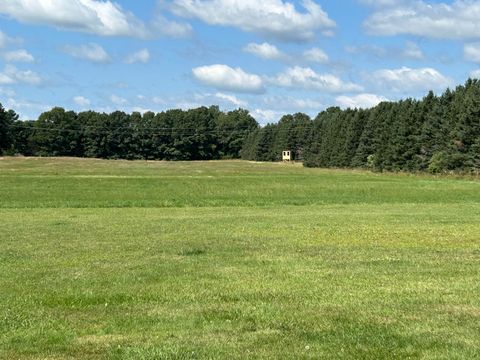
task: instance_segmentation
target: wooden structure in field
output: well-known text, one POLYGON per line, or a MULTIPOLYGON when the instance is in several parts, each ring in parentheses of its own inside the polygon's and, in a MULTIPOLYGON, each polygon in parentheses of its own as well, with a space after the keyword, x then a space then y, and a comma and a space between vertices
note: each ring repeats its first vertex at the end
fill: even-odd
POLYGON ((292 155, 292 151, 288 150, 284 150, 282 156, 283 154, 282 158, 284 162, 291 162, 293 160, 292 155))

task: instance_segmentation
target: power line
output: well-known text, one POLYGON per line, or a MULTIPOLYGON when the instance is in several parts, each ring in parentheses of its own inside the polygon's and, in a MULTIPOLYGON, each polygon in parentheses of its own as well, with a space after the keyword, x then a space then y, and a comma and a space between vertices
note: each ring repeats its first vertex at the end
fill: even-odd
MULTIPOLYGON (((262 128, 240 127, 236 127, 228 129, 222 129, 220 128, 208 130, 189 127, 182 128, 166 127, 146 127, 124 126, 118 126, 110 127, 90 125, 83 125, 74 128, 60 127, 56 127, 49 123, 47 127, 40 127, 35 124, 20 123, 16 122, 12 127, 21 128, 35 132, 63 132, 81 134, 87 134, 89 129, 94 130, 90 133, 103 134, 112 134, 120 132, 132 132, 143 133, 148 132, 148 135, 168 136, 175 135, 182 135, 186 136, 199 135, 212 135, 233 134, 240 131, 252 131, 259 130, 262 128)), ((273 132, 278 133, 298 131, 300 129, 284 128, 277 128, 273 132)), ((305 128, 302 130, 306 130, 309 128, 305 128)))

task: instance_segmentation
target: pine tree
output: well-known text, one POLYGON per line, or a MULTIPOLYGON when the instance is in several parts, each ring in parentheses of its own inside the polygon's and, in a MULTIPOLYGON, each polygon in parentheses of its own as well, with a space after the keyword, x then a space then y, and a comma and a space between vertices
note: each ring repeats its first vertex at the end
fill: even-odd
POLYGON ((2 104, 0 104, 0 155, 7 151, 11 151, 14 143, 13 124, 18 119, 18 115, 12 110, 8 110, 8 111, 3 108, 2 104))

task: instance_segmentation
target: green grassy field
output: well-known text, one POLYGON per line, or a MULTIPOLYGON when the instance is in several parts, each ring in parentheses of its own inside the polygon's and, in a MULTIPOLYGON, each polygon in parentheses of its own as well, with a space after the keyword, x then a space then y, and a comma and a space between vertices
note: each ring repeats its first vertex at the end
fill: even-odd
POLYGON ((331 170, 306 169, 296 165, 250 163, 237 161, 181 163, 53 159, 5 158, 0 160, 0 359, 428 359, 480 359, 480 184, 478 180, 331 170))

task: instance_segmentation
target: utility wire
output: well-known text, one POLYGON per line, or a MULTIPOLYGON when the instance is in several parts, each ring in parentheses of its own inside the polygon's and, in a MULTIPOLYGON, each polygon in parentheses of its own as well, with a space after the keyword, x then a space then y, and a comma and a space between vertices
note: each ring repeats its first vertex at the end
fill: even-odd
MULTIPOLYGON (((262 129, 260 128, 256 128, 254 129, 245 127, 225 129, 204 130, 196 128, 178 128, 156 127, 143 127, 121 126, 117 126, 110 128, 102 126, 88 125, 82 125, 79 127, 74 128, 58 127, 52 127, 50 123, 47 127, 40 127, 33 125, 15 123, 11 128, 21 128, 35 132, 65 132, 81 134, 85 134, 91 128, 91 133, 102 134, 114 134, 120 132, 132 132, 143 133, 148 132, 148 135, 170 136, 173 135, 208 135, 233 134, 240 131, 253 131, 262 129)), ((273 131, 276 133, 291 132, 308 129, 305 129, 278 128, 273 131)))

